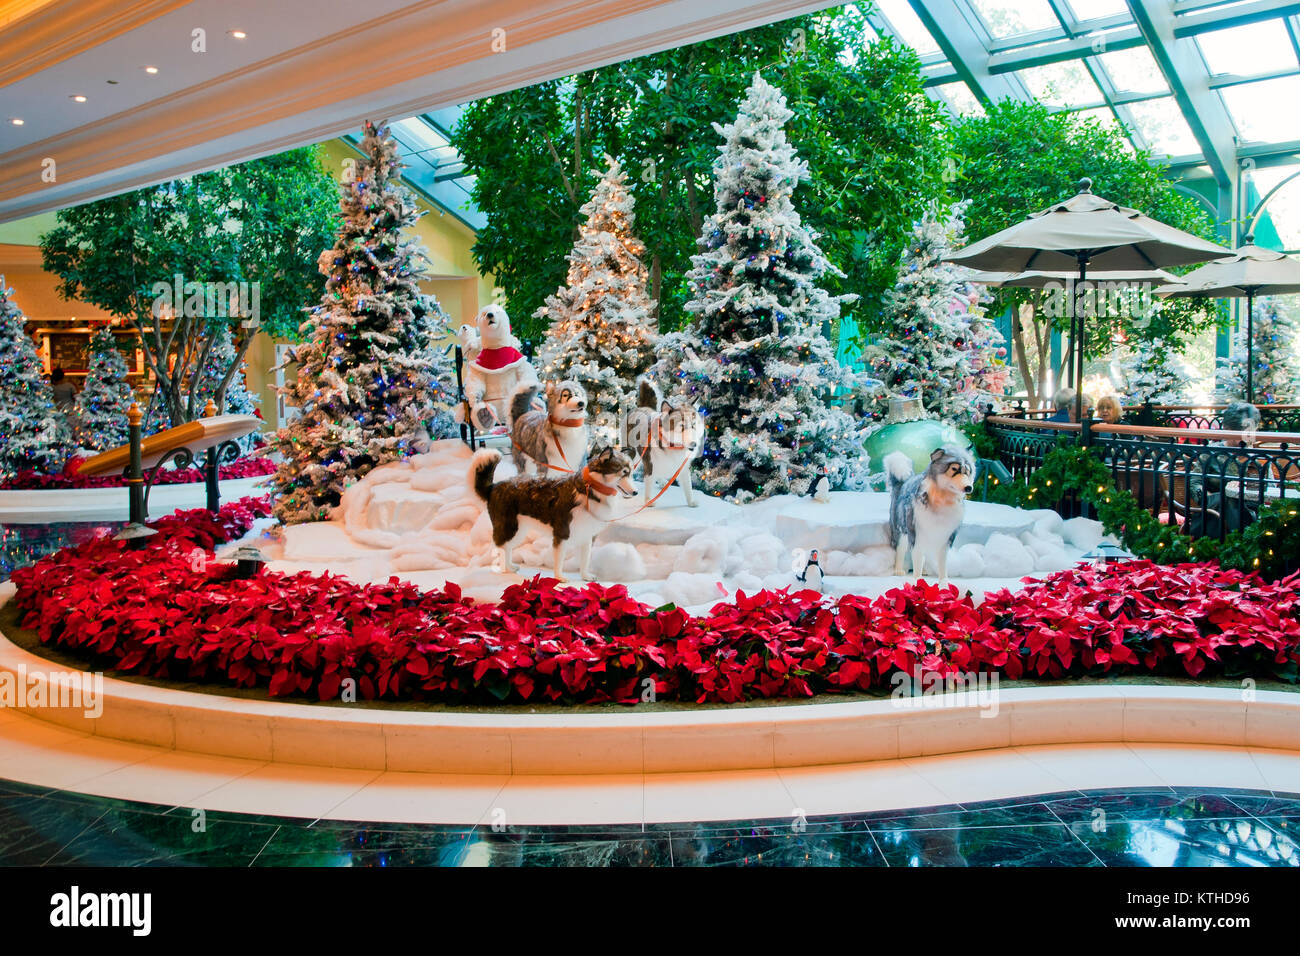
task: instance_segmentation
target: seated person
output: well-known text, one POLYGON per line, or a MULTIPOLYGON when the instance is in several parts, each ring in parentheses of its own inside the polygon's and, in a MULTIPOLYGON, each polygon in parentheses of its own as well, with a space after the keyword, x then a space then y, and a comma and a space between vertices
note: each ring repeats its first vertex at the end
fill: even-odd
MULTIPOLYGON (((1242 479, 1259 477, 1261 468, 1249 455, 1231 456, 1203 453, 1198 456, 1198 472, 1189 481, 1189 494, 1196 503, 1204 494, 1206 507, 1219 513, 1227 531, 1239 530, 1254 522, 1256 516, 1250 505, 1250 489, 1239 486, 1236 495, 1225 495, 1225 485, 1242 479)), ((1254 405, 1239 400, 1229 405, 1221 415, 1224 430, 1242 432, 1241 438, 1209 443, 1206 448, 1250 447, 1254 445, 1261 418, 1259 411, 1254 405)), ((1191 510, 1192 533, 1218 535, 1219 530, 1213 516, 1206 516, 1204 528, 1200 527, 1199 508, 1191 510)))
POLYGON ((1046 421, 1067 423, 1073 421, 1073 411, 1076 398, 1076 394, 1074 390, 1067 387, 1063 387, 1054 394, 1053 405, 1054 411, 1052 415, 1045 419, 1046 421))
POLYGON ((53 370, 51 380, 53 398, 56 408, 66 411, 74 406, 77 392, 73 383, 67 379, 64 370, 60 367, 53 370))
POLYGON ((1123 411, 1117 396, 1113 395, 1106 395, 1099 399, 1096 406, 1096 415, 1103 422, 1107 424, 1120 424, 1122 417, 1123 411))

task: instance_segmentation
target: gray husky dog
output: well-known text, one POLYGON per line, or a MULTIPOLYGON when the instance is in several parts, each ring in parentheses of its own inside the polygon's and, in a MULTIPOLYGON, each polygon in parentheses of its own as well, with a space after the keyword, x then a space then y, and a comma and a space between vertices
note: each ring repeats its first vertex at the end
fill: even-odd
POLYGON ((947 555, 963 519, 965 498, 973 489, 975 462, 966 452, 949 447, 941 447, 933 450, 927 470, 920 474, 913 474, 912 460, 902 452, 893 452, 884 458, 890 497, 890 543, 895 549, 894 574, 903 575, 907 549, 912 548, 912 577, 921 578, 927 557, 934 561, 942 583, 947 581, 947 555))
POLYGON ((648 379, 642 378, 638 384, 637 407, 628 414, 626 422, 625 446, 641 453, 644 472, 642 498, 646 507, 659 489, 676 477, 676 483, 682 488, 687 507, 698 507, 692 486, 691 462, 699 454, 704 439, 704 425, 697 409, 688 401, 682 400, 674 404, 664 400, 656 386, 648 379))
POLYGON ((545 388, 545 411, 536 407, 535 402, 540 386, 535 382, 521 383, 512 394, 509 409, 510 432, 513 446, 513 461, 519 473, 524 475, 526 461, 533 461, 537 473, 565 474, 580 471, 587 459, 588 431, 586 422, 587 394, 577 381, 565 380, 558 384, 548 383, 545 388))

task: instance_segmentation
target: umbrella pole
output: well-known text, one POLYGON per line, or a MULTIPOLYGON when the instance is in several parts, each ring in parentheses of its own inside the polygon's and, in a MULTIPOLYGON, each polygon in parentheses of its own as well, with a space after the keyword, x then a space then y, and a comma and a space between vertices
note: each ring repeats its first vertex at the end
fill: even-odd
POLYGON ((1248 291, 1247 340, 1246 401, 1253 404, 1254 400, 1253 389, 1253 291, 1248 291))
POLYGON ((1076 391, 1075 406, 1075 421, 1081 423, 1083 419, 1083 396, 1084 350, 1085 342, 1084 319, 1078 307, 1079 293, 1086 281, 1088 256, 1078 256, 1080 278, 1074 301, 1074 319, 1078 327, 1074 342, 1075 358, 1077 365, 1077 371, 1075 375, 1074 387, 1076 391))

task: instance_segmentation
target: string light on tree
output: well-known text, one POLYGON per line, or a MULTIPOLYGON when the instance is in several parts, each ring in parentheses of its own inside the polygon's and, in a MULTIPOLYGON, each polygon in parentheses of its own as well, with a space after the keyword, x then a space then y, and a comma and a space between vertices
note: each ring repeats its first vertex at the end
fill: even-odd
POLYGON ((569 258, 567 285, 548 298, 536 316, 551 323, 539 353, 543 381, 575 380, 584 386, 589 398, 589 417, 592 427, 606 439, 617 436, 620 408, 625 396, 635 393, 635 382, 652 364, 658 335, 653 321, 654 305, 646 290, 647 272, 641 260, 646 248, 634 235, 634 201, 626 186, 627 177, 617 161, 606 155, 607 168, 581 212, 584 219, 569 258))
POLYGON ((320 256, 318 265, 327 282, 320 303, 311 309, 301 329, 307 341, 292 350, 289 361, 298 364, 297 381, 280 390, 302 414, 279 433, 265 451, 277 451, 284 459, 271 480, 277 496, 274 513, 284 523, 327 519, 348 485, 378 466, 422 450, 428 438, 426 426, 447 390, 438 386, 438 369, 432 367, 431 342, 445 335, 437 302, 420 290, 418 283, 428 277, 424 247, 401 233, 421 216, 412 194, 400 182, 396 143, 386 125, 367 122, 360 148, 366 157, 358 163, 353 179, 340 185, 340 228, 335 243, 320 256))

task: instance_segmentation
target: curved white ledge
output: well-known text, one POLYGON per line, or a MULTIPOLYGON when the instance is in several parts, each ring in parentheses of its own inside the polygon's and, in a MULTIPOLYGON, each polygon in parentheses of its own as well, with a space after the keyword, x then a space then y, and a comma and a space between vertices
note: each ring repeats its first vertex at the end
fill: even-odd
MULTIPOLYGON (((124 522, 128 520, 128 489, 124 486, 112 488, 0 490, 0 524, 45 524, 59 522, 124 522)), ((149 495, 149 509, 151 517, 160 517, 178 509, 200 508, 206 505, 206 485, 202 481, 171 485, 155 485, 149 495)), ((251 477, 220 481, 221 501, 233 501, 245 496, 261 494, 259 486, 268 476, 251 477)))
MULTIPOLYGON (((992 702, 903 706, 893 699, 666 711, 634 707, 616 713, 595 713, 579 708, 565 714, 420 712, 240 699, 168 689, 104 677, 102 715, 90 718, 82 709, 18 706, 30 716, 94 736, 189 752, 323 767, 464 774, 607 774, 762 769, 844 764, 1023 746, 1071 743, 1172 743, 1300 750, 1300 694, 1260 691, 1251 698, 1236 689, 1138 685, 1071 686, 1000 689, 992 702)), ((60 667, 0 638, 0 680, 34 686, 60 667)))

